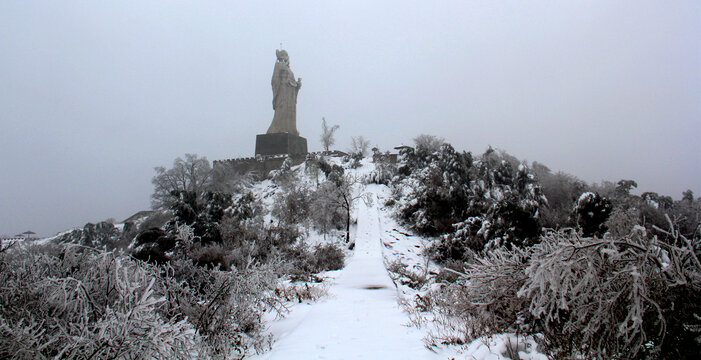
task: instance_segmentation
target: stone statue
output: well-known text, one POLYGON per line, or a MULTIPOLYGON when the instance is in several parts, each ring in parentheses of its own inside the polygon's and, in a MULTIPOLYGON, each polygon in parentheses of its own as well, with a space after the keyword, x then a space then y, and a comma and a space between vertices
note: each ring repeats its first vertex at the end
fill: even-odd
POLYGON ((276 50, 277 60, 275 65, 271 83, 273 91, 273 101, 274 117, 272 123, 267 131, 267 134, 278 133, 287 133, 299 136, 299 134, 296 128, 296 110, 297 96, 298 92, 301 87, 301 78, 295 80, 294 75, 289 66, 289 56, 285 50, 276 50))

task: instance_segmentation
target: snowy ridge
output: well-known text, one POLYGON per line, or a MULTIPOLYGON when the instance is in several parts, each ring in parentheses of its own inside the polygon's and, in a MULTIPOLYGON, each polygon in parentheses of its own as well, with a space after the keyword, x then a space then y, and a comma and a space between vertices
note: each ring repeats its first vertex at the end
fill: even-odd
MULTIPOLYGON (((516 343, 516 337, 510 334, 486 339, 479 339, 470 344, 437 347, 427 345, 432 327, 416 317, 416 310, 412 309, 413 299, 419 292, 392 280, 386 266, 398 260, 412 271, 438 272, 438 267, 427 261, 421 252, 431 240, 412 235, 396 223, 392 215, 393 209, 384 205, 391 197, 391 189, 386 185, 369 184, 356 189, 367 194, 370 201, 358 200, 355 206, 354 216, 358 224, 353 228, 351 240, 356 244, 344 269, 327 273, 329 285, 327 296, 314 303, 303 303, 292 306, 285 318, 269 319, 270 330, 274 340, 271 351, 252 357, 256 359, 457 359, 492 360, 508 359, 506 349, 509 342, 516 343)), ((544 355, 532 351, 535 347, 533 340, 525 344, 521 338, 522 359, 547 359, 544 355)), ((365 159, 359 169, 345 169, 358 179, 366 178, 375 166, 365 159)), ((270 182, 257 189, 264 198, 270 199, 270 182)), ((299 172, 304 165, 292 168, 299 172)))

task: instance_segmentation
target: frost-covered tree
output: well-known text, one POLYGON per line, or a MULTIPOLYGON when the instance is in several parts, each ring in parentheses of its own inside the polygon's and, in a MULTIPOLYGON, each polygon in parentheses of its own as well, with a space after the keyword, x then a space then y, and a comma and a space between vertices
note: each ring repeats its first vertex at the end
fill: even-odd
POLYGON ((689 202, 693 202, 694 198, 694 195, 692 190, 687 190, 683 192, 682 196, 682 200, 685 201, 689 202))
POLYGON ((541 224, 545 227, 555 229, 566 227, 574 227, 576 224, 571 216, 572 209, 579 196, 586 191, 587 186, 585 182, 569 174, 562 172, 552 173, 544 171, 537 163, 534 163, 533 168, 535 172, 536 179, 540 185, 547 200, 547 204, 540 209, 539 213, 541 220, 541 224))
POLYGON ((445 143, 445 139, 431 135, 425 134, 421 134, 413 139, 415 146, 416 152, 423 154, 430 154, 439 151, 441 146, 445 143))
POLYGON ((346 242, 350 242, 350 234, 351 212, 354 206, 356 200, 366 196, 354 188, 360 183, 354 178, 349 175, 345 175, 322 183, 316 193, 315 208, 324 212, 321 216, 323 221, 330 222, 334 213, 340 210, 344 214, 345 230, 345 238, 346 242))
POLYGON ((638 183, 633 180, 619 180, 616 186, 616 190, 617 194, 619 194, 623 196, 629 196, 632 189, 637 188, 637 184, 638 183))
POLYGON ((400 210, 403 218, 416 230, 422 233, 435 235, 449 231, 454 223, 466 219, 468 215, 467 211, 470 207, 469 198, 471 179, 473 175, 471 171, 472 161, 471 153, 457 152, 450 144, 444 144, 437 152, 426 155, 422 155, 412 149, 402 151, 402 171, 409 171, 411 175, 398 185, 403 191, 402 206, 400 210))
POLYGON ((363 136, 351 137, 351 141, 350 154, 359 154, 363 158, 367 156, 369 151, 370 141, 366 139, 363 136))
POLYGON ((409 176, 397 185, 402 191, 400 209, 402 216, 412 228, 420 232, 433 235, 445 235, 437 247, 438 257, 443 260, 450 258, 460 259, 467 248, 479 251, 484 249, 502 246, 526 246, 536 241, 540 231, 538 211, 546 202, 541 189, 529 168, 510 155, 490 149, 474 161, 470 153, 458 153, 448 144, 443 144, 437 152, 426 155, 412 149, 402 150, 402 162, 399 174, 410 172, 409 176))
POLYGON ((197 200, 201 200, 210 183, 212 174, 212 169, 210 164, 206 157, 200 157, 196 154, 186 154, 184 159, 179 157, 175 159, 172 168, 168 169, 161 166, 155 167, 156 175, 152 180, 154 187, 154 192, 151 197, 152 199, 152 207, 155 209, 167 209, 173 206, 183 192, 191 192, 197 200))
POLYGON ((253 183, 255 175, 253 172, 241 172, 231 166, 222 165, 224 166, 215 166, 212 173, 210 186, 207 188, 213 191, 233 194, 239 192, 248 187, 253 183))
POLYGON ((503 246, 510 247, 514 246, 518 247, 529 246, 536 243, 541 229, 538 216, 538 212, 547 202, 538 183, 526 164, 519 164, 504 153, 498 153, 490 148, 475 162, 474 171, 475 175, 469 187, 469 208, 467 217, 454 225, 455 231, 445 235, 443 241, 437 249, 439 258, 444 260, 453 257, 461 251, 459 247, 467 247, 475 251, 498 248, 503 246), (511 165, 514 163, 518 164, 516 168, 511 165))
POLYGON ((324 147, 325 151, 329 151, 330 147, 335 144, 334 133, 339 129, 339 125, 328 126, 325 117, 322 117, 322 133, 320 137, 321 142, 323 147, 324 147))
POLYGON ((573 214, 577 218, 577 223, 582 230, 583 236, 602 236, 606 231, 606 227, 605 223, 613 209, 610 201, 606 198, 601 196, 597 193, 593 192, 584 192, 579 198, 574 209, 573 214))

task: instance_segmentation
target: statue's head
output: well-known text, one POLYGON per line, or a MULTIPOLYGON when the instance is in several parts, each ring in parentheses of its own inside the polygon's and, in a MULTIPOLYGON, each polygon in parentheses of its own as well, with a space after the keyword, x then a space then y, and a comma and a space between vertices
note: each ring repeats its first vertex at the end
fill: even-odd
POLYGON ((280 61, 285 63, 289 63, 289 56, 286 50, 276 50, 277 61, 280 61))

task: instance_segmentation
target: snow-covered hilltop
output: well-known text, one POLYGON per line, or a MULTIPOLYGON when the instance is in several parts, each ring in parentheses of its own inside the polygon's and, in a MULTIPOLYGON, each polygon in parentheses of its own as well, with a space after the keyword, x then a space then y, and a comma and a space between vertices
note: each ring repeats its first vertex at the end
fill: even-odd
POLYGON ((417 147, 403 147, 400 154, 347 155, 313 154, 297 165, 287 160, 263 181, 243 173, 212 174, 207 160, 193 155, 177 160, 171 169, 160 168, 154 178, 156 211, 142 213, 120 224, 101 223, 61 234, 41 244, 0 252, 2 287, 0 357, 106 357, 306 359, 310 358, 457 359, 634 358, 689 358, 699 350, 701 275, 698 224, 688 217, 701 212, 700 200, 671 201, 654 193, 631 195, 634 182, 625 179, 616 184, 588 185, 569 175, 552 172, 541 164, 525 164, 508 154, 490 149, 476 157, 429 137, 417 139, 417 147))

